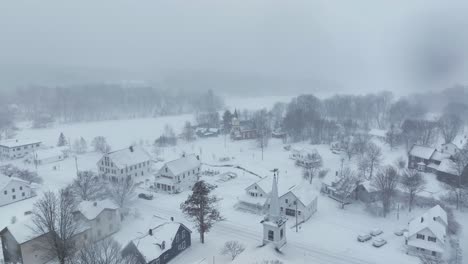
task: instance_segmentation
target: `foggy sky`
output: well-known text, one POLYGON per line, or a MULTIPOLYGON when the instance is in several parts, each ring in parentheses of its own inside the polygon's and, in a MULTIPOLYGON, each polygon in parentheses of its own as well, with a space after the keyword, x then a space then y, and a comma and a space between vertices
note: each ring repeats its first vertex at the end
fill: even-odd
POLYGON ((224 72, 257 75, 272 79, 314 81, 330 83, 348 92, 358 92, 388 89, 400 92, 425 88, 436 89, 448 84, 465 82, 467 73, 464 63, 467 57, 468 37, 468 1, 402 0, 389 1, 363 0, 346 1, 330 0, 279 1, 275 0, 240 0, 222 1, 195 0, 189 1, 165 0, 81 0, 77 1, 47 0, 37 1, 15 0, 0 2, 0 70, 0 79, 25 78, 30 82, 40 78, 43 69, 50 69, 49 73, 63 68, 86 69, 96 75, 109 71, 119 72, 112 78, 159 80, 166 72, 189 71, 224 72))

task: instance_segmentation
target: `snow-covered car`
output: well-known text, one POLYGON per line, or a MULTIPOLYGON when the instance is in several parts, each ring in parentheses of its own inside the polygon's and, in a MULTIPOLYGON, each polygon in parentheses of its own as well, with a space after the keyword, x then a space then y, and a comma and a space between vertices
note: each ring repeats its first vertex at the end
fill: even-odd
POLYGON ((384 232, 380 229, 376 228, 376 229, 371 230, 370 234, 373 236, 377 236, 383 233, 384 232))
POLYGON ((404 232, 404 230, 398 230, 393 233, 397 236, 403 236, 404 232))
POLYGON ((380 238, 376 239, 375 239, 372 244, 373 246, 378 248, 381 247, 387 243, 388 242, 384 239, 380 238))
POLYGON ((361 242, 365 242, 371 239, 373 237, 369 234, 360 234, 357 238, 358 241, 361 242))
POLYGON ((153 199, 153 195, 151 194, 140 193, 138 196, 138 198, 139 198, 147 200, 151 200, 153 199))

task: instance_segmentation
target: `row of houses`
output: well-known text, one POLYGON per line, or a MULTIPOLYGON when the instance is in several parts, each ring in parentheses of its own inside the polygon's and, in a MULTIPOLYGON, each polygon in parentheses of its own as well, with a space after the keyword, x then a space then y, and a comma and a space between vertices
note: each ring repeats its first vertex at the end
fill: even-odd
MULTIPOLYGON (((153 221, 154 226, 148 230, 137 230, 135 237, 131 238, 122 251, 123 256, 131 255, 134 256, 143 264, 150 263, 167 263, 181 252, 191 246, 191 230, 182 224, 172 221, 165 222, 157 221, 153 221)), ((76 229, 73 239, 77 249, 81 248, 86 245, 100 241, 114 234, 120 230, 122 222, 122 216, 119 207, 110 200, 106 199, 101 201, 83 201, 77 206, 77 210, 73 212, 73 218, 76 229)), ((25 220, 11 225, 0 231, 0 236, 2 244, 3 256, 4 260, 9 263, 36 264, 42 264, 51 261, 55 256, 51 254, 47 247, 47 234, 36 231, 31 217, 25 220)))
POLYGON ((436 174, 438 177, 438 179, 447 182, 456 182, 458 178, 459 174, 455 163, 452 158, 453 158, 453 152, 443 151, 445 150, 440 151, 433 147, 417 145, 413 145, 411 149, 408 154, 408 168, 417 170, 423 172, 428 172, 436 174))

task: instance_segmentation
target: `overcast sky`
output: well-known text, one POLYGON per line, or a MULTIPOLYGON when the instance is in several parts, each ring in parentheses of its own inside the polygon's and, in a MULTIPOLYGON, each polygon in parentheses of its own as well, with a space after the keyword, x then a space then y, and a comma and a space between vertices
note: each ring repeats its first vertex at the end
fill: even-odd
MULTIPOLYGON (((234 0, 230 1, 214 0, 190 0, 185 1, 169 0, 82 0, 76 1, 50 0, 32 1, 14 0, 0 2, 0 64, 6 65, 61 68, 59 67, 76 67, 96 69, 116 69, 130 72, 143 73, 173 70, 195 70, 259 74, 275 78, 316 80, 338 84, 349 92, 388 89, 400 91, 425 87, 437 88, 447 83, 466 82, 466 68, 463 64, 467 57, 468 33, 468 1, 402 0, 387 1, 373 0, 280 0, 234 0)), ((141 74, 142 78, 156 78, 155 75, 141 74)))

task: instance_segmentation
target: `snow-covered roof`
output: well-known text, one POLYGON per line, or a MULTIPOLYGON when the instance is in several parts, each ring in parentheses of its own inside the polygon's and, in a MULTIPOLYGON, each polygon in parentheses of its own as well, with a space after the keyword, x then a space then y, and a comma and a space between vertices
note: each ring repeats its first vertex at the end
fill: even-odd
POLYGON ((413 156, 428 160, 429 159, 430 159, 433 154, 436 150, 435 148, 426 146, 417 145, 413 145, 412 149, 410 151, 410 155, 413 156))
POLYGON ((25 139, 12 139, 0 141, 0 146, 4 146, 10 148, 28 145, 41 143, 42 142, 38 140, 23 138, 25 139))
POLYGON ((109 199, 103 199, 105 200, 97 201, 83 201, 78 205, 78 209, 77 211, 81 212, 88 220, 92 220, 96 218, 101 212, 107 209, 112 210, 117 210, 119 207, 114 202, 109 199))
POLYGON ((18 178, 14 177, 9 177, 2 174, 0 174, 0 190, 1 190, 7 186, 11 181, 15 181, 23 183, 29 185, 29 183, 28 182, 18 178))
POLYGON ((22 244, 43 235, 36 232, 33 230, 34 226, 34 224, 31 217, 28 217, 22 221, 16 223, 8 226, 7 228, 12 235, 14 237, 18 244, 22 244))
POLYGON ((142 148, 140 147, 135 146, 127 148, 111 152, 107 154, 109 158, 113 161, 116 166, 120 168, 125 168, 126 166, 130 166, 141 163, 151 160, 151 158, 149 154, 142 148))
POLYGON ((376 189, 372 184, 371 181, 367 180, 365 181, 364 181, 360 184, 368 191, 366 192, 372 193, 370 192, 375 192, 377 191, 377 187, 376 189))
POLYGON ((409 222, 408 231, 408 236, 410 237, 419 232, 425 229, 429 229, 439 240, 443 240, 446 234, 447 215, 445 211, 438 205, 432 208, 419 217, 413 219, 409 222), (445 224, 443 224, 437 221, 439 219, 445 224))
POLYGON ((441 161, 445 159, 451 158, 449 157, 452 156, 448 153, 443 153, 439 151, 435 151, 431 157, 430 159, 432 160, 441 161))
POLYGON ((166 222, 155 227, 151 229, 152 231, 152 235, 149 234, 149 230, 146 231, 144 235, 140 237, 133 240, 132 241, 140 253, 145 259, 145 261, 149 263, 149 262, 158 258, 162 254, 168 250, 170 250, 174 239, 177 232, 182 224, 175 222, 166 222), (164 243, 165 245, 164 249, 160 246, 164 243))
POLYGON ((186 156, 166 163, 167 168, 175 175, 177 175, 184 172, 195 169, 196 167, 200 166, 201 162, 200 161, 195 154, 190 154, 192 155, 186 155, 186 156))
MULTIPOLYGON (((253 185, 256 184, 267 194, 269 194, 271 191, 273 176, 269 175, 271 176, 267 176, 256 182, 250 185, 245 189, 247 189, 253 185)), ((281 197, 283 195, 295 187, 297 185, 290 185, 282 184, 280 181, 278 184, 278 192, 281 197)))
POLYGON ((464 146, 464 145, 468 143, 468 135, 464 134, 460 134, 456 136, 452 142, 458 149, 462 149, 464 146))
POLYGON ((62 148, 51 148, 49 149, 43 149, 35 151, 35 158, 39 160, 55 157, 64 155, 64 149, 62 148))
MULTIPOLYGON (((294 188, 289 191, 290 192, 304 205, 307 206, 317 199, 317 196, 311 188, 307 188, 304 186, 295 186, 294 188)), ((284 193, 283 197, 285 195, 284 193)))
POLYGON ((457 171, 455 162, 449 159, 443 159, 437 169, 438 171, 453 175, 458 176, 458 172, 457 171))
POLYGON ((367 133, 372 136, 385 138, 387 133, 387 131, 386 130, 378 129, 372 129, 367 133))

